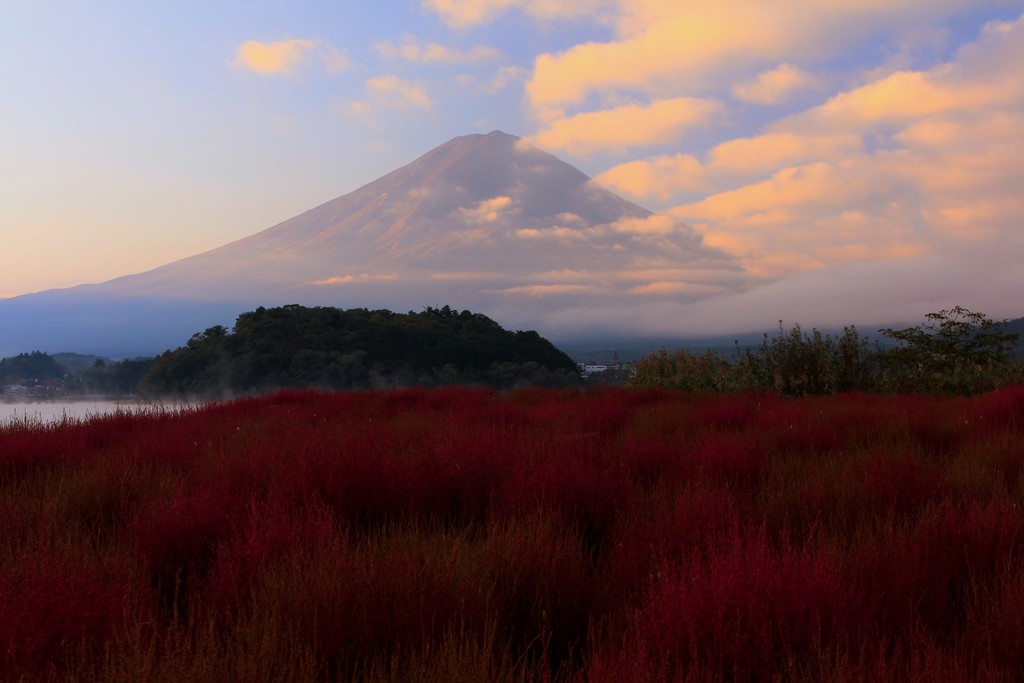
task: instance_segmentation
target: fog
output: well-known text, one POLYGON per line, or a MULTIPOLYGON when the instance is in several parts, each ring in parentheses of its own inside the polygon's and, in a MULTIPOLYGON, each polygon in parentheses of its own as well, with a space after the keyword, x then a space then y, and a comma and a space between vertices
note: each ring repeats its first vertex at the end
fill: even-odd
POLYGON ((114 401, 55 401, 12 403, 0 403, 0 426, 7 426, 13 423, 40 423, 44 424, 57 423, 67 420, 83 421, 120 412, 125 412, 145 414, 157 412, 173 412, 188 408, 192 404, 180 403, 144 402, 136 400, 114 401))

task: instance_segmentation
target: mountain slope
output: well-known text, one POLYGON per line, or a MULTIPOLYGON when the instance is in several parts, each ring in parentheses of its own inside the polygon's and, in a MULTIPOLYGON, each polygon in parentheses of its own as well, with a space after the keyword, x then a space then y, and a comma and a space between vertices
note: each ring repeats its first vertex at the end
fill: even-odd
POLYGON ((115 280, 107 285, 113 291, 144 295, 208 299, 251 294, 254 287, 276 296, 288 291, 367 282, 443 280, 471 273, 506 279, 565 267, 567 262, 580 261, 568 254, 572 246, 565 238, 539 251, 531 240, 542 239, 544 231, 559 230, 566 237, 584 238, 583 228, 647 219, 652 213, 597 186, 575 168, 538 149, 522 145, 518 138, 495 131, 489 134, 458 137, 409 164, 365 186, 271 228, 223 247, 144 273, 115 280))
POLYGON ((538 327, 542 314, 549 321, 553 311, 596 299, 619 306, 660 297, 692 297, 721 289, 722 283, 736 280, 739 271, 721 255, 705 248, 687 227, 654 214, 602 188, 574 167, 512 136, 498 131, 455 138, 407 165, 356 190, 252 236, 152 270, 103 283, 30 295, 0 302, 0 352, 38 348, 122 355, 155 352, 178 344, 193 331, 215 324, 229 324, 240 311, 257 306, 293 303, 414 310, 446 304, 480 311, 506 324, 538 327))

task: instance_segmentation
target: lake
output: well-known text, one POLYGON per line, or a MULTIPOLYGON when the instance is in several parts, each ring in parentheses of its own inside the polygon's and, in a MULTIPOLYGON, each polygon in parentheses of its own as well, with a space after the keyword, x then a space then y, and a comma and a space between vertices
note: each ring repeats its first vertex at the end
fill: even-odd
POLYGON ((150 403, 130 400, 122 401, 99 400, 95 401, 84 400, 82 401, 52 401, 13 403, 0 403, 0 425, 16 420, 31 420, 45 423, 59 421, 65 417, 79 419, 85 419, 104 415, 121 410, 126 411, 177 410, 188 405, 183 403, 150 403))

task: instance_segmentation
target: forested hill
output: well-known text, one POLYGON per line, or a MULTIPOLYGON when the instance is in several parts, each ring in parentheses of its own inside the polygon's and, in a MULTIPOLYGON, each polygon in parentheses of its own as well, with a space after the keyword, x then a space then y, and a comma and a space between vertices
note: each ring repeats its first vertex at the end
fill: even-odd
POLYGON ((140 386, 145 394, 218 397, 263 392, 284 387, 317 387, 335 389, 474 383, 506 388, 528 384, 564 386, 580 382, 574 361, 534 331, 508 331, 486 316, 445 307, 401 314, 385 310, 350 309, 292 305, 276 308, 262 308, 239 315, 233 331, 217 325, 193 336, 184 347, 164 353, 140 386))

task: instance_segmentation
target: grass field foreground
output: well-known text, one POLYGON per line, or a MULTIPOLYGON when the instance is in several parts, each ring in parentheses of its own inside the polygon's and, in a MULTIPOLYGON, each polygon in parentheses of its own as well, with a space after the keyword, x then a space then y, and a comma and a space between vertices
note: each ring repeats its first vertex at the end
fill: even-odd
POLYGON ((809 681, 1016 680, 1024 664, 1024 386, 972 397, 849 394, 789 400, 765 393, 711 395, 618 389, 494 391, 466 388, 339 393, 291 391, 169 413, 124 414, 46 424, 25 420, 0 424, 0 676, 1 680, 145 681, 809 681))

